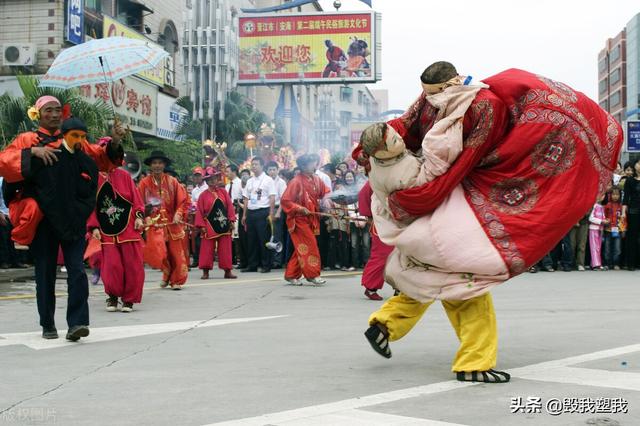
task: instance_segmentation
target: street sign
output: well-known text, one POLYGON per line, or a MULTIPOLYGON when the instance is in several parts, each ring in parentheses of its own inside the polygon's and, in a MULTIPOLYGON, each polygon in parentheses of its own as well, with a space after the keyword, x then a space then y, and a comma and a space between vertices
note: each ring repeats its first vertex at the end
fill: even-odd
POLYGON ((74 44, 80 44, 84 42, 84 0, 68 0, 67 15, 66 40, 74 44))
POLYGON ((627 121, 627 152, 640 152, 640 121, 627 121))

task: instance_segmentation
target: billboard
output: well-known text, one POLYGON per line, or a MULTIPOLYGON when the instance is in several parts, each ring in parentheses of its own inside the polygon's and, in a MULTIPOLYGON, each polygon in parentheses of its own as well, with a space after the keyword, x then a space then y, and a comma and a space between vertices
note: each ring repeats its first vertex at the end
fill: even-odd
POLYGON ((243 15, 239 19, 240 32, 239 37, 240 52, 238 84, 306 83, 357 83, 374 82, 380 79, 380 63, 379 15, 373 12, 342 12, 344 13, 278 14, 243 15))
POLYGON ((84 42, 84 0, 69 0, 67 7, 67 24, 65 36, 65 39, 71 43, 76 44, 80 44, 84 42))
MULTIPOLYGON (((110 17, 105 15, 104 17, 103 30, 103 36, 105 37, 120 36, 128 38, 143 40, 152 44, 156 47, 159 47, 140 33, 121 23, 110 17)), ((163 87, 165 83, 165 61, 162 61, 153 69, 141 72, 136 75, 143 79, 148 81, 158 86, 163 87)))
POLYGON ((159 138, 171 140, 181 140, 184 138, 177 135, 176 132, 177 131, 181 121, 188 116, 188 111, 184 108, 180 107, 176 102, 176 98, 174 98, 162 93, 158 93, 157 127, 156 134, 159 138))
POLYGON ((627 121, 627 152, 640 152, 640 121, 627 121))
POLYGON ((110 106, 109 98, 112 97, 115 112, 124 124, 128 126, 131 130, 149 135, 156 136, 157 132, 157 119, 158 91, 156 87, 134 77, 126 77, 110 84, 101 83, 79 86, 79 93, 92 103, 100 99, 110 106))

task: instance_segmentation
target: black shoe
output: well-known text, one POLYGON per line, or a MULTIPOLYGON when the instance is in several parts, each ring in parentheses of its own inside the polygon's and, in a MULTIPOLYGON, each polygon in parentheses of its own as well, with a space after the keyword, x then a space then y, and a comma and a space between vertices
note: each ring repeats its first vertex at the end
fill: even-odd
POLYGON ((10 267, 11 266, 7 263, 0 263, 0 269, 9 269, 10 267))
POLYGON ((258 272, 263 273, 270 273, 271 271, 271 269, 269 268, 263 268, 258 270, 260 271, 258 272))
POLYGON ((572 272, 573 270, 573 268, 568 266, 563 266, 562 269, 563 272, 572 272))
POLYGON ((245 269, 241 269, 240 272, 246 273, 247 272, 257 272, 257 269, 253 268, 243 268, 245 269))
POLYGON ((19 262, 14 264, 13 263, 12 267, 18 269, 23 269, 28 268, 28 266, 22 263, 19 262))
POLYGON ((89 330, 88 326, 84 325, 78 325, 70 328, 66 335, 66 339, 73 342, 77 341, 82 337, 87 337, 89 334, 89 330))
POLYGON ((55 327, 43 327, 42 336, 45 339, 55 339, 59 338, 57 330, 55 327))
POLYGON ((367 329, 364 334, 367 340, 370 344, 374 351, 385 358, 389 359, 392 355, 389 346, 388 336, 376 323, 367 329))

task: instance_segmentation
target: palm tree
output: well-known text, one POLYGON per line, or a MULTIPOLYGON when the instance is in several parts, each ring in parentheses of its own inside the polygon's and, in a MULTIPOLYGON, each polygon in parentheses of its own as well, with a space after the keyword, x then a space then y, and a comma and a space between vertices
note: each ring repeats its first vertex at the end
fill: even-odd
POLYGON ((16 97, 6 94, 0 95, 0 134, 2 146, 9 144, 19 133, 36 129, 38 124, 28 118, 27 111, 36 101, 40 97, 46 95, 55 96, 64 105, 70 105, 72 114, 82 119, 86 124, 89 131, 89 138, 94 139, 106 135, 109 127, 108 120, 114 115, 110 107, 101 100, 91 103, 81 96, 77 89, 63 89, 44 87, 39 87, 37 78, 33 76, 18 76, 18 82, 23 93, 23 97, 16 97))

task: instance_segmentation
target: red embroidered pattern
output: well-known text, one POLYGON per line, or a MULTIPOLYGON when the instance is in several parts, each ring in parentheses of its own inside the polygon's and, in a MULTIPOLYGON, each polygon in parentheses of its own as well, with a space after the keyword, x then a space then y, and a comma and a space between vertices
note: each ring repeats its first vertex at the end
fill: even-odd
POLYGON ((576 146, 574 137, 565 130, 561 129, 552 132, 545 136, 535 147, 531 157, 531 161, 532 167, 542 175, 548 177, 557 175, 565 172, 571 168, 575 161, 576 153, 576 146))
POLYGON ((463 142, 465 148, 476 148, 484 144, 493 127, 494 119, 494 111, 492 103, 486 99, 472 104, 471 108, 473 115, 477 121, 476 122, 471 133, 463 142))
POLYGON ((511 237, 506 231, 504 225, 490 204, 483 195, 468 179, 463 179, 462 184, 465 190, 465 196, 472 207, 478 219, 496 248, 501 255, 512 276, 517 275, 525 271, 526 267, 525 262, 515 243, 511 237))
POLYGON ((492 185, 489 196, 493 208, 503 213, 511 215, 516 215, 525 213, 531 210, 539 199, 538 188, 534 180, 530 179, 516 178, 510 178, 492 185))
POLYGON ((498 152, 498 149, 496 148, 484 157, 482 158, 477 167, 481 168, 488 167, 495 165, 500 162, 500 156, 498 152))

